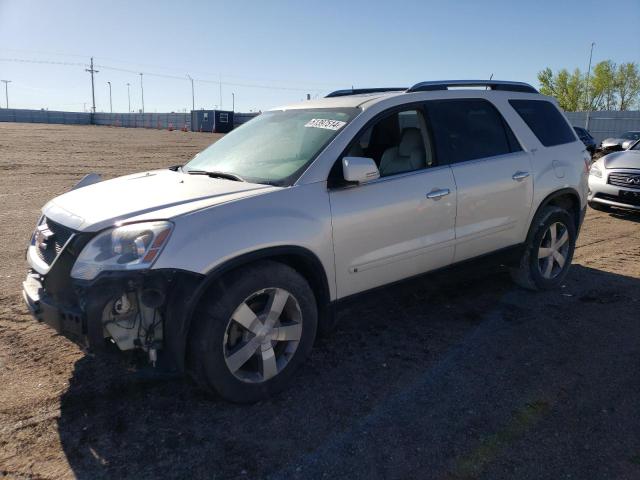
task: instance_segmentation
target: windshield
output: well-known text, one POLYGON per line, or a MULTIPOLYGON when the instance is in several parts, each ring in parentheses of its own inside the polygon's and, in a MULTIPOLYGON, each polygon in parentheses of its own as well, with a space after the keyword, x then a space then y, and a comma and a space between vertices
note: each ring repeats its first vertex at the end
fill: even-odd
POLYGON ((252 183, 261 183, 277 185, 290 185, 301 175, 304 170, 345 125, 361 111, 355 108, 342 109, 297 109, 285 111, 270 111, 262 114, 228 134, 200 153, 183 168, 187 172, 192 171, 221 172, 232 174, 252 183))
POLYGON ((634 132, 627 132, 624 134, 623 134, 621 138, 631 140, 636 140, 640 139, 640 132, 638 132, 632 131, 634 132))
POLYGON ((638 141, 629 149, 634 150, 639 150, 640 152, 640 141, 638 141))

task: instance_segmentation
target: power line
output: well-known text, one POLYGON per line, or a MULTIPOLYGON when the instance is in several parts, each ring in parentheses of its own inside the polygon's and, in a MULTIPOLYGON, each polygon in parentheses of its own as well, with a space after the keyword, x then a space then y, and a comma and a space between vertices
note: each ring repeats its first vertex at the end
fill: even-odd
MULTIPOLYGON (((306 92, 310 91, 319 92, 332 88, 306 87, 307 88, 274 85, 238 82, 232 82, 202 78, 194 78, 192 79, 197 82, 216 84, 220 86, 231 86, 249 88, 255 88, 271 90, 296 91, 302 91, 306 92)), ((0 57, 0 61, 19 63, 44 64, 67 66, 77 66, 86 67, 90 65, 84 63, 72 62, 64 62, 49 60, 42 60, 28 59, 9 57, 0 57)), ((141 70, 135 70, 107 65, 99 64, 93 66, 105 70, 110 70, 133 74, 139 74, 141 70)), ((144 75, 162 78, 178 80, 184 81, 184 76, 159 73, 155 72, 143 71, 144 75)))
MULTIPOLYGON (((322 82, 315 82, 307 80, 293 79, 259 78, 241 76, 227 73, 222 76, 228 78, 234 78, 244 80, 248 80, 260 83, 265 82, 269 83, 272 82, 288 83, 304 85, 314 85, 318 88, 323 89, 334 89, 342 85, 334 84, 329 84, 322 82)), ((136 67, 135 73, 139 72, 141 68, 157 69, 171 71, 179 73, 183 71, 183 68, 162 66, 153 64, 141 63, 101 56, 101 59, 108 62, 114 62, 118 64, 125 64, 132 65, 136 67)), ((35 50, 23 49, 13 49, 0 47, 0 51, 18 52, 23 53, 39 55, 51 55, 64 57, 83 58, 91 57, 89 54, 82 55, 57 52, 35 50)), ((209 76, 213 77, 219 75, 218 73, 202 72, 191 70, 191 73, 205 77, 209 76)), ((58 62, 62 64, 67 62, 58 62)), ((183 77, 177 76, 178 79, 183 77)))
POLYGON ((19 63, 47 64, 55 65, 72 66, 86 66, 86 63, 70 62, 65 62, 49 60, 36 60, 32 59, 12 58, 0 57, 0 61, 12 62, 19 63))

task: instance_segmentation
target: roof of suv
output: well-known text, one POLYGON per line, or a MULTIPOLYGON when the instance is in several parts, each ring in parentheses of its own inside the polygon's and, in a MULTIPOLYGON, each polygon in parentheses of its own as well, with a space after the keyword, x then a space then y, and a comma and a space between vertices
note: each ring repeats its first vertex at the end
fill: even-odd
POLYGON ((364 109, 382 99, 404 94, 404 91, 394 92, 371 93, 334 97, 326 97, 297 103, 272 109, 272 110, 295 109, 310 108, 308 109, 319 108, 353 108, 360 107, 364 109))
POLYGON ((484 80, 451 80, 447 81, 432 81, 419 83, 407 89, 373 88, 369 89, 339 90, 319 99, 303 101, 295 104, 278 107, 271 110, 326 108, 358 108, 367 109, 382 100, 393 97, 415 93, 440 92, 450 90, 452 86, 456 90, 473 88, 474 93, 484 96, 507 92, 511 94, 518 93, 539 94, 539 92, 530 85, 522 82, 516 82, 484 80), (486 87, 479 90, 472 87, 486 87))

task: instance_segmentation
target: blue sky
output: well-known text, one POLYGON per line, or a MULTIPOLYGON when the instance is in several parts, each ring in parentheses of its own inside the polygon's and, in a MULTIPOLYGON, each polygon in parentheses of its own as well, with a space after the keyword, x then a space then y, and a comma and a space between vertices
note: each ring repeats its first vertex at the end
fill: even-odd
MULTIPOLYGON (((131 109, 140 109, 140 77, 136 72, 144 72, 145 111, 178 111, 191 108, 191 89, 186 74, 195 78, 196 108, 211 108, 221 103, 218 81, 222 81, 222 108, 230 108, 234 91, 237 111, 262 109, 303 99, 308 91, 313 97, 341 87, 404 86, 423 80, 462 78, 489 78, 526 81, 537 85, 536 73, 544 67, 586 69, 591 41, 595 41, 594 62, 609 58, 616 62, 640 61, 640 0, 598 1, 415 1, 411 2, 335 1, 171 1, 76 0, 60 1, 0 0, 0 79, 10 79, 9 100, 12 107, 43 108, 80 111, 91 102, 90 79, 83 66, 93 55, 100 71, 96 76, 96 110, 109 111, 108 80, 113 84, 113 111, 127 111, 127 82, 131 83, 131 109), (30 63, 21 60, 62 63, 30 63)), ((4 107, 3 88, 0 103, 4 107)))

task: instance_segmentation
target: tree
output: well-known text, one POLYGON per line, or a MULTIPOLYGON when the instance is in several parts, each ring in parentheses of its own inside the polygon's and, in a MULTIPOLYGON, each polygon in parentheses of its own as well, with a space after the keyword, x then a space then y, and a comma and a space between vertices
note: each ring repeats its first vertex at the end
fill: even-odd
POLYGON ((539 72, 537 76, 539 81, 540 85, 539 91, 544 95, 551 96, 557 96, 554 88, 555 86, 553 79, 553 73, 551 69, 547 67, 543 70, 539 72))
POLYGON ((560 70, 555 76, 550 68, 546 68, 537 75, 541 85, 540 92, 546 95, 553 96, 556 98, 561 108, 566 111, 577 111, 582 105, 585 86, 582 75, 579 69, 575 69, 571 74, 565 69, 560 70))
POLYGON ((566 68, 555 73, 548 67, 538 73, 538 79, 540 83, 540 93, 556 98, 561 108, 566 111, 591 110, 628 110, 640 101, 640 71, 636 63, 624 63, 618 66, 612 60, 604 60, 595 65, 587 85, 587 77, 577 68, 571 74, 566 68))
POLYGON ((619 110, 628 110, 637 101, 640 94, 640 72, 636 63, 624 63, 619 66, 615 76, 615 90, 619 99, 619 110))
POLYGON ((597 110, 614 110, 617 106, 615 87, 616 64, 610 60, 606 60, 595 65, 592 76, 589 83, 589 107, 585 102, 584 109, 597 110))

